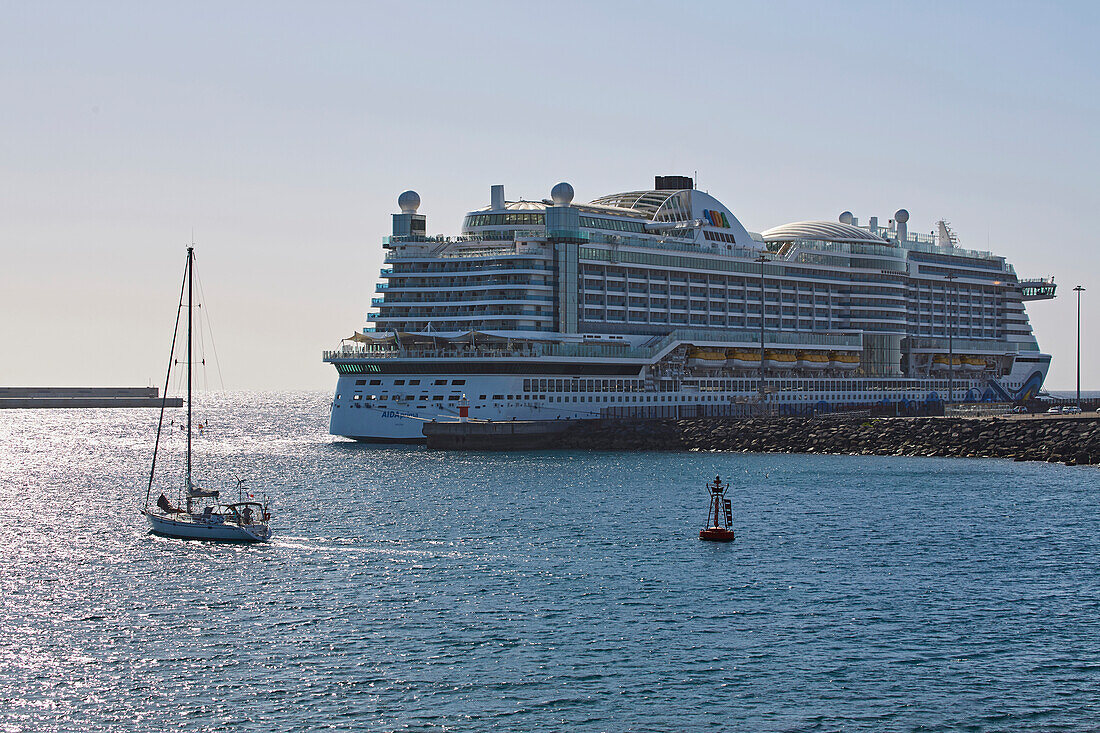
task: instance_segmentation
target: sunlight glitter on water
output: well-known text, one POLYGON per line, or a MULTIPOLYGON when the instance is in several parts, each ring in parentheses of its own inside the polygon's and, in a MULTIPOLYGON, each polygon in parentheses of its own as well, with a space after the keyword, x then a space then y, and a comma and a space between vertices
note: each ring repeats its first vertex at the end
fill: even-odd
MULTIPOLYGON (((326 435, 328 394, 250 394, 210 395, 200 405, 197 470, 212 485, 230 487, 235 474, 275 496, 274 542, 256 548, 181 542, 148 536, 140 517, 156 413, 146 410, 0 411, 0 730, 265 729, 653 730, 1080 728, 1089 725, 1100 698, 1100 518, 1094 469, 997 461, 821 456, 583 453, 455 454, 353 445, 326 435), (731 481, 738 542, 724 547, 695 539, 706 510, 704 482, 717 472, 731 481)), ((182 441, 174 434, 163 457, 165 487, 179 480, 182 441)))

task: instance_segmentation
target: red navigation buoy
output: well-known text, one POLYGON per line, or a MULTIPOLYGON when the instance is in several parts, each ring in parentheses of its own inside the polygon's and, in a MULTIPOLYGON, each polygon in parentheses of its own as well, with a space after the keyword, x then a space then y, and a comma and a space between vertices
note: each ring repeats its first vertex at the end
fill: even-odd
POLYGON ((725 497, 725 493, 729 487, 728 483, 724 484, 720 481, 720 476, 716 476, 714 482, 707 485, 710 497, 707 522, 704 528, 700 531, 699 538, 703 540, 723 542, 731 542, 736 538, 732 526, 732 514, 731 501, 725 497))

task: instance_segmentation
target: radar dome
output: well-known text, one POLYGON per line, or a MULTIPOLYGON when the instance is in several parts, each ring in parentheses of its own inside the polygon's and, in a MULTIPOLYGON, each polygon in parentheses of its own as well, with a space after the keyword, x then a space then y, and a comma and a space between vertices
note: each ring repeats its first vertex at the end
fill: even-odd
POLYGON ((570 204, 574 196, 574 189, 568 182, 560 182, 553 187, 551 193, 551 197, 555 205, 562 206, 570 204))
POLYGON ((399 207, 403 213, 408 214, 416 213, 420 205, 421 201, 419 194, 412 190, 408 190, 399 195, 398 202, 399 207))
POLYGON ((839 216, 839 222, 848 225, 852 225, 854 217, 853 213, 849 211, 843 211, 839 216))
POLYGON ((906 223, 909 219, 909 212, 905 209, 899 209, 894 216, 895 221, 899 223, 906 223))

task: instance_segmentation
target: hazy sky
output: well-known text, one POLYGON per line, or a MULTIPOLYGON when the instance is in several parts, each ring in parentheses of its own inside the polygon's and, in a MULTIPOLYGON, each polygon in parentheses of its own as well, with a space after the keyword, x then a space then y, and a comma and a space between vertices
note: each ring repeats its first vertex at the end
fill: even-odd
POLYGON ((580 199, 651 186, 653 174, 693 174, 754 232, 795 219, 833 219, 844 209, 885 222, 899 206, 910 209, 912 231, 930 231, 937 218, 948 218, 967 247, 1003 253, 1022 276, 1056 275, 1061 297, 1029 307, 1041 348, 1055 355, 1048 388, 1074 386, 1074 284, 1084 283, 1083 384, 1100 389, 1100 266, 1093 229, 1100 191, 1099 11, 1097 4, 684 2, 419 3, 0 2, 0 385, 141 385, 161 382, 186 245, 193 234, 227 389, 332 388, 336 375, 319 354, 364 324, 398 193, 410 187, 421 193, 430 233, 456 234, 464 211, 486 205, 491 183, 505 183, 508 197, 543 198, 557 180, 571 181, 580 199))

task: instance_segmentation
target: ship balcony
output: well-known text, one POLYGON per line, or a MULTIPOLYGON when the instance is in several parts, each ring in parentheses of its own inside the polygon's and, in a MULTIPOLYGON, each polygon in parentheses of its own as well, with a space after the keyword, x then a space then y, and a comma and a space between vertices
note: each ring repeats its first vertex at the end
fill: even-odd
POLYGON ((387 298, 375 298, 371 300, 372 305, 401 306, 418 308, 433 307, 453 307, 465 305, 521 305, 527 303, 552 303, 556 299, 552 296, 546 295, 527 295, 508 297, 488 295, 484 296, 421 299, 399 298, 398 294, 394 293, 387 298))
POLYGON ((446 319, 475 320, 493 318, 511 318, 520 317, 553 318, 552 314, 544 313, 528 308, 522 308, 511 311, 491 310, 480 310, 474 313, 467 309, 446 311, 440 310, 433 310, 429 313, 393 313, 379 314, 375 320, 441 320, 446 319))
POLYGON ((406 295, 425 294, 434 294, 445 295, 455 293, 468 293, 475 289, 479 292, 487 292, 505 290, 520 290, 529 291, 536 290, 553 292, 555 286, 551 284, 530 282, 492 282, 494 283, 455 285, 436 285, 428 286, 401 284, 390 284, 389 290, 398 291, 406 295))
POLYGON ((556 269, 551 264, 539 264, 545 260, 532 259, 524 262, 514 262, 510 264, 484 262, 472 263, 467 267, 457 267, 453 266, 412 268, 407 266, 395 274, 391 269, 382 271, 385 277, 412 277, 437 278, 450 276, 461 277, 475 276, 487 273, 497 275, 505 272, 526 273, 542 273, 556 269))

